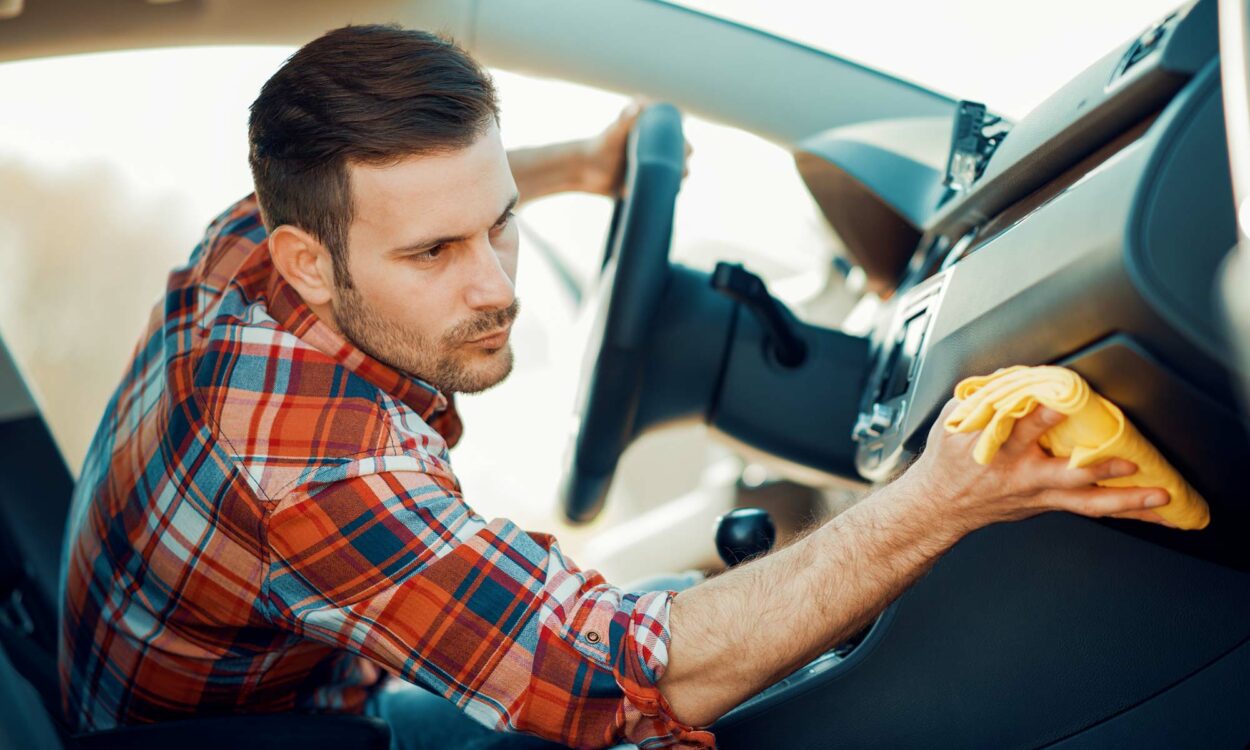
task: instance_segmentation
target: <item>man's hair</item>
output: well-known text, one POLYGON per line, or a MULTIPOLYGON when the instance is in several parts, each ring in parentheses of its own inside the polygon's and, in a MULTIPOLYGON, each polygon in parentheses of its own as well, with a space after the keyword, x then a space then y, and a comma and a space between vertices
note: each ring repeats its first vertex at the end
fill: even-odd
POLYGON ((498 118, 497 98, 490 76, 468 54, 449 39, 425 32, 383 24, 340 27, 303 46, 267 81, 251 107, 249 122, 249 160, 262 216, 268 230, 287 223, 309 232, 331 251, 337 285, 351 286, 347 263, 347 236, 353 217, 353 200, 348 168, 351 164, 389 164, 410 156, 459 150, 470 145, 498 118))

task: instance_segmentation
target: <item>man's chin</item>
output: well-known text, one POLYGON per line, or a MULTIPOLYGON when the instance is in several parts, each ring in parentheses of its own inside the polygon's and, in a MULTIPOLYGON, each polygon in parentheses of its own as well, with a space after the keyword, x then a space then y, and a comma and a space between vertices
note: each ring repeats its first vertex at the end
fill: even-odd
POLYGON ((513 368, 514 360, 510 342, 500 348, 480 350, 471 356, 473 363, 466 363, 456 377, 450 379, 449 387, 443 390, 468 394, 480 393, 497 385, 507 378, 513 368))

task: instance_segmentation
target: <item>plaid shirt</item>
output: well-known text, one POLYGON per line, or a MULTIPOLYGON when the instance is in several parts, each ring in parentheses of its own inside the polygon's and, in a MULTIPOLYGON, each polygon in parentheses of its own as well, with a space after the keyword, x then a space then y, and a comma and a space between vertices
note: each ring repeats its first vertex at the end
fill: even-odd
POLYGON ((537 734, 577 747, 607 746, 623 739, 648 747, 711 745, 711 735, 677 723, 655 685, 667 665, 669 592, 627 593, 567 561, 551 536, 524 532, 506 520, 485 521, 467 506, 447 458, 462 429, 454 408, 438 391, 363 354, 318 318, 272 266, 254 197, 247 198, 216 219, 186 266, 176 270, 88 451, 70 513, 59 661, 66 718, 78 732, 210 714, 319 710, 359 712, 387 671, 450 699, 475 719, 491 727, 537 734))

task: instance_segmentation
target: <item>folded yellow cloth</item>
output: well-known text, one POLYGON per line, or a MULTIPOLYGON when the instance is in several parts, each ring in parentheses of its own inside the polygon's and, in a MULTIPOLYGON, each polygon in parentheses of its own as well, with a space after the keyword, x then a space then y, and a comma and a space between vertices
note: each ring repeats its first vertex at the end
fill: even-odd
POLYGON ((1102 486, 1162 487, 1171 494, 1171 503, 1152 509, 1167 522, 1183 529, 1202 529, 1209 523, 1209 505, 1138 431, 1117 406, 1093 391, 1081 376, 1066 368, 1050 366, 1000 368, 992 375, 968 378, 956 385, 955 396, 961 401, 945 423, 945 429, 951 433, 983 430, 974 448, 973 459, 983 465, 989 463, 1010 435, 1016 420, 1029 414, 1038 403, 1067 415, 1067 419, 1044 433, 1038 442, 1052 455, 1069 459, 1069 467, 1080 468, 1111 458, 1125 458, 1138 466, 1138 473, 1097 483, 1102 486))

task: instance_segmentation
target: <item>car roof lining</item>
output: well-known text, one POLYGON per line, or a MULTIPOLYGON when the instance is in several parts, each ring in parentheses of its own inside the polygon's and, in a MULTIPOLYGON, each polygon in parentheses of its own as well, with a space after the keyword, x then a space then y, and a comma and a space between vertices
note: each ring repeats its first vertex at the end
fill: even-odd
POLYGON ((125 49, 232 44, 300 44, 346 23, 393 22, 450 34, 488 65, 676 103, 686 111, 743 128, 787 146, 829 127, 900 117, 949 116, 954 103, 950 98, 848 60, 741 25, 655 0, 589 4, 578 0, 546 0, 537 4, 492 0, 364 0, 351 3, 322 1, 181 0, 176 2, 101 3, 93 0, 35 0, 17 17, 0 21, 0 61, 125 49))

